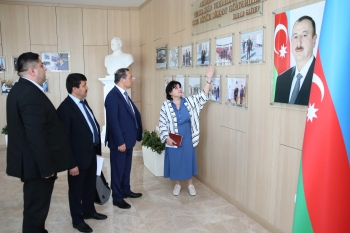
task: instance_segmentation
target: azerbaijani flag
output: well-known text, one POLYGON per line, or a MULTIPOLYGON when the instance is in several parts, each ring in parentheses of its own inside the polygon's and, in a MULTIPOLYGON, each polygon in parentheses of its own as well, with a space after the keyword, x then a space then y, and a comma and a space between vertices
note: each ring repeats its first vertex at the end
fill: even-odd
POLYGON ((349 71, 350 41, 350 0, 326 0, 319 46, 316 61, 308 109, 302 154, 293 229, 293 233, 350 233, 350 227, 350 76, 349 71))
MULTIPOLYGON (((274 49, 274 84, 273 86, 275 90, 275 87, 278 75, 290 68, 290 41, 288 34, 288 18, 286 12, 282 12, 284 13, 276 14, 275 16, 274 49)), ((274 89, 272 93, 275 93, 274 89)))

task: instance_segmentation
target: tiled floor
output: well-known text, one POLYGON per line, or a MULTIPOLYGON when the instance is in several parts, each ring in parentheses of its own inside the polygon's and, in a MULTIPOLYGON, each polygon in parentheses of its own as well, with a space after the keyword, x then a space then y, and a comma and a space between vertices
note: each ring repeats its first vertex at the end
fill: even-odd
MULTIPOLYGON (((216 232, 221 233, 229 232, 246 233, 267 233, 268 231, 247 216, 196 179, 193 180, 198 194, 193 197, 189 195, 187 188, 187 182, 183 182, 181 194, 176 197, 172 195, 173 183, 168 179, 153 176, 143 165, 142 156, 138 156, 134 156, 131 178, 131 187, 134 192, 143 192, 143 197, 135 199, 125 199, 132 207, 128 210, 122 210, 112 205, 112 198, 103 206, 96 205, 97 211, 108 215, 108 219, 103 221, 85 220, 93 229, 95 233, 163 233, 167 232, 176 233, 216 232)), ((23 203, 22 198, 22 184, 19 179, 7 176, 5 172, 6 168, 6 149, 0 149, 0 233, 21 233, 23 203)), ((79 232, 72 227, 68 204, 66 171, 59 174, 59 178, 55 184, 49 215, 46 224, 46 229, 51 233, 72 233, 79 232)), ((103 170, 108 181, 110 176, 109 165, 109 154, 103 154, 105 160, 103 170)), ((135 152, 135 155, 140 155, 141 152, 135 152)))

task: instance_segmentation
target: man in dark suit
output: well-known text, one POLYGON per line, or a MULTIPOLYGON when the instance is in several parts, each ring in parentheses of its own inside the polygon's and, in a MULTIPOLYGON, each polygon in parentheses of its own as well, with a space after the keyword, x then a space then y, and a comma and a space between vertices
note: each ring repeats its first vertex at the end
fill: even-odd
POLYGON ((65 71, 69 70, 68 67, 68 65, 66 61, 65 63, 62 57, 59 58, 59 59, 57 70, 61 70, 65 71))
POLYGON ((206 52, 203 48, 201 54, 201 64, 204 64, 205 60, 206 52))
POLYGON ((251 37, 248 37, 247 44, 247 56, 246 54, 247 59, 245 60, 250 60, 250 53, 252 49, 252 42, 250 38, 251 37))
POLYGON ((237 85, 236 88, 234 90, 234 99, 237 105, 237 100, 239 89, 237 85))
POLYGON ((240 94, 240 104, 242 104, 244 95, 244 89, 243 85, 241 85, 240 94))
POLYGON ((292 52, 296 62, 296 66, 293 67, 284 72, 277 77, 275 96, 275 102, 277 102, 304 105, 308 105, 313 74, 315 63, 315 58, 313 55, 313 49, 315 46, 317 38, 315 22, 310 16, 303 16, 296 21, 293 27, 292 38, 292 52))
POLYGON ((68 169, 69 165, 69 147, 61 120, 60 120, 55 108, 43 91, 41 86, 46 80, 45 68, 39 58, 38 54, 28 52, 19 56, 17 60, 19 80, 13 87, 7 98, 8 149, 7 150, 7 167, 6 171, 8 175, 20 178, 24 184, 23 188, 24 198, 23 224, 22 229, 22 233, 43 233, 48 232, 45 228, 45 221, 49 210, 51 197, 55 181, 57 178, 57 173, 68 169))
POLYGON ((129 197, 134 198, 142 197, 142 193, 133 193, 130 189, 130 176, 132 161, 133 148, 137 141, 141 141, 142 137, 142 125, 140 112, 128 96, 126 90, 132 87, 134 80, 129 69, 122 68, 116 71, 114 81, 116 85, 108 94, 105 99, 106 119, 106 141, 110 150, 111 176, 111 181, 113 204, 123 209, 127 209, 131 207, 123 198, 129 197))
POLYGON ((94 205, 94 201, 96 186, 96 155, 101 155, 100 128, 98 123, 93 114, 93 113, 86 100, 87 93, 88 89, 86 77, 82 74, 77 73, 73 73, 68 75, 66 82, 66 87, 69 94, 57 109, 58 115, 62 119, 65 129, 66 134, 70 143, 70 163, 68 176, 69 192, 69 204, 74 229, 75 228, 82 232, 92 232, 90 226, 85 223, 84 219, 88 219, 92 218, 98 220, 102 220, 107 218, 107 216, 96 212, 94 205))

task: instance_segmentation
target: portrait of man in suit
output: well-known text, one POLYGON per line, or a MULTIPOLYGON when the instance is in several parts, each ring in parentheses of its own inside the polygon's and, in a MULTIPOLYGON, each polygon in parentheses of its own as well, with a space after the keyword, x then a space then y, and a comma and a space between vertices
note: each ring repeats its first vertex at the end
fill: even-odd
POLYGON ((89 225, 85 223, 84 219, 91 219, 102 220, 107 218, 107 216, 96 212, 94 204, 96 185, 96 170, 97 168, 96 155, 101 155, 100 127, 86 99, 88 90, 87 79, 83 74, 77 73, 70 73, 66 80, 66 89, 69 94, 60 105, 57 110, 59 116, 63 123, 68 140, 70 144, 70 164, 68 173, 69 199, 69 204, 73 227, 82 232, 93 232, 89 225))
POLYGON ((127 90, 133 86, 134 79, 130 70, 126 68, 121 68, 116 71, 114 81, 116 85, 107 95, 105 100, 106 118, 106 136, 105 140, 110 150, 111 178, 111 182, 113 205, 123 209, 129 209, 131 206, 123 199, 128 197, 133 198, 137 198, 142 196, 142 194, 132 192, 130 188, 130 176, 132 161, 133 148, 137 141, 141 141, 142 137, 142 126, 141 115, 136 106, 128 95, 127 90))
POLYGON ((27 52, 19 56, 17 62, 18 75, 20 76, 19 80, 13 87, 8 95, 6 107, 7 111, 8 137, 7 162, 6 174, 20 178, 23 183, 23 193, 24 205, 22 231, 23 233, 49 232, 45 229, 45 223, 49 210, 53 188, 58 172, 64 171, 69 168, 69 145, 65 134, 63 125, 52 103, 44 93, 41 85, 46 81, 46 70, 37 53, 27 52))
POLYGON ((275 97, 274 101, 276 102, 293 104, 304 105, 308 105, 313 74, 315 63, 315 57, 313 54, 313 50, 315 46, 317 38, 315 22, 312 17, 306 15, 299 18, 294 24, 291 39, 291 46, 292 52, 296 65, 282 73, 277 77, 276 86, 275 97))
POLYGON ((68 65, 67 61, 64 61, 63 57, 59 57, 59 60, 57 64, 57 70, 59 70, 66 71, 70 69, 68 69, 68 65))

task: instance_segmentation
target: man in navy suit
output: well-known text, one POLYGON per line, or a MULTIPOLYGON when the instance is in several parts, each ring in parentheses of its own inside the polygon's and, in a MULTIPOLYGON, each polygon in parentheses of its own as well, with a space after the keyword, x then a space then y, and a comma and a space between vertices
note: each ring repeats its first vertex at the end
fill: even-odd
POLYGON ((277 77, 275 96, 275 102, 277 102, 304 105, 308 105, 315 63, 315 58, 313 55, 313 48, 315 47, 317 36, 315 22, 310 16, 303 16, 296 21, 293 27, 292 38, 292 52, 296 62, 296 66, 293 67, 284 72, 277 77), (296 86, 297 89, 293 97, 293 93, 296 86))
POLYGON ((69 70, 68 67, 68 65, 66 61, 65 63, 62 57, 59 58, 59 59, 57 70, 61 70, 65 71, 69 70))
POLYGON ((96 155, 101 155, 100 127, 91 110, 86 100, 88 88, 87 83, 87 79, 83 74, 73 73, 68 75, 66 82, 66 87, 69 94, 57 109, 58 114, 64 125, 66 134, 70 144, 70 163, 68 175, 69 195, 69 203, 73 226, 81 232, 92 232, 90 226, 85 223, 84 219, 91 219, 102 220, 107 218, 107 216, 96 212, 94 205, 94 201, 96 186, 96 155))
POLYGON ((142 125, 140 112, 128 96, 126 90, 132 87, 134 80, 129 69, 121 68, 116 71, 114 81, 116 85, 108 94, 105 99, 106 119, 106 142, 110 150, 111 176, 111 181, 113 204, 123 209, 127 209, 131 207, 123 198, 131 197, 132 198, 137 198, 143 195, 140 193, 133 193, 130 189, 130 176, 132 161, 133 148, 137 141, 141 141, 142 137, 142 125))

